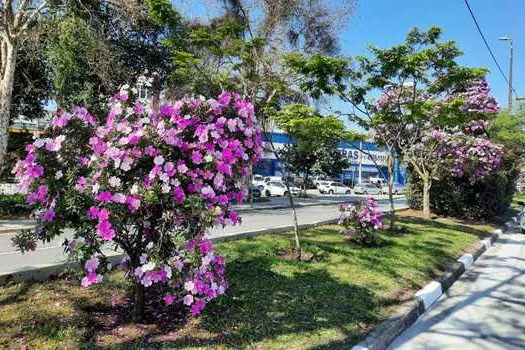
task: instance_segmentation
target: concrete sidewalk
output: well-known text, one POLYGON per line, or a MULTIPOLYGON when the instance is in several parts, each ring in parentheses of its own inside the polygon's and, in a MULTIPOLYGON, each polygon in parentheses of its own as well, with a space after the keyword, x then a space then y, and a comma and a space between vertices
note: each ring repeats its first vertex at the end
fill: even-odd
POLYGON ((446 293, 441 299, 391 345, 390 349, 415 350, 459 349, 463 350, 474 349, 525 349, 525 235, 518 233, 518 228, 514 228, 499 238, 497 244, 485 253, 446 293))

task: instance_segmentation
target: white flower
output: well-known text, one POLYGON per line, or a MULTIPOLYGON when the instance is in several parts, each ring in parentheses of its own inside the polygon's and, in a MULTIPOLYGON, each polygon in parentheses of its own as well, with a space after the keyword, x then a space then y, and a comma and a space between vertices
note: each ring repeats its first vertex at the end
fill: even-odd
POLYGON ((119 187, 121 185, 121 181, 118 177, 114 176, 113 176, 109 178, 109 183, 111 187, 119 187))
POLYGON ((114 168, 117 169, 119 168, 121 163, 121 159, 116 159, 114 163, 114 168))
POLYGON ((212 155, 208 153, 204 158, 205 161, 207 162, 211 162, 213 161, 213 157, 212 155))
POLYGON ((188 281, 186 282, 185 282, 184 286, 185 290, 189 291, 187 292, 192 292, 194 290, 195 286, 195 285, 193 281, 188 281))
POLYGON ((180 185, 180 181, 177 179, 173 179, 172 178, 171 183, 173 186, 178 186, 180 185))
POLYGON ((55 179, 59 180, 60 179, 63 177, 63 172, 59 170, 59 172, 58 170, 55 174, 55 179))
POLYGON ((163 164, 164 162, 164 157, 160 155, 154 158, 154 163, 155 165, 159 165, 159 166, 163 164))
POLYGON ((48 139, 45 139, 39 138, 37 139, 36 139, 34 143, 35 147, 39 148, 43 147, 46 143, 48 139))
POLYGON ((97 194, 99 190, 100 186, 99 183, 95 183, 92 187, 92 192, 95 194, 97 194))
POLYGON ((171 188, 170 185, 165 183, 161 188, 162 193, 166 193, 165 194, 170 192, 171 188))
POLYGON ((132 161, 129 157, 123 160, 121 165, 120 168, 125 171, 129 171, 131 169, 131 165, 132 161))
POLYGON ((151 261, 146 264, 144 264, 141 268, 142 271, 145 272, 153 270, 156 266, 155 262, 151 261))
POLYGON ((172 271, 171 267, 167 266, 165 266, 164 269, 166 273, 168 279, 170 279, 172 276, 172 271))
POLYGON ((168 175, 165 173, 161 173, 159 176, 159 178, 161 181, 167 183, 165 182, 169 182, 169 178, 170 179, 168 175))
POLYGON ((139 191, 139 186, 136 184, 135 184, 131 187, 130 192, 132 194, 137 194, 139 191))

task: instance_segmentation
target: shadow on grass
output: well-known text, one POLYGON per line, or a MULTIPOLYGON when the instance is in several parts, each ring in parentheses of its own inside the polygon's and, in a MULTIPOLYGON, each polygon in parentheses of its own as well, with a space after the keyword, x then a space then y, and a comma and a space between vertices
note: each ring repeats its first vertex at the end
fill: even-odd
MULTIPOLYGON (((230 282, 229 293, 208 309, 202 318, 200 327, 217 336, 209 340, 200 338, 195 339, 190 333, 164 345, 184 348, 188 345, 200 345, 217 346, 224 344, 236 348, 241 348, 263 340, 270 340, 282 335, 301 337, 301 333, 318 331, 325 329, 338 329, 347 336, 346 343, 354 341, 360 336, 356 323, 373 324, 379 321, 377 310, 380 305, 371 291, 360 286, 343 283, 331 277, 327 271, 313 266, 306 267, 304 272, 296 272, 278 273, 274 271, 274 260, 268 257, 261 256, 254 259, 232 261, 227 267, 230 282)), ((304 264, 308 263, 292 262, 291 265, 304 264)), ((289 263, 280 261, 280 265, 289 263)))

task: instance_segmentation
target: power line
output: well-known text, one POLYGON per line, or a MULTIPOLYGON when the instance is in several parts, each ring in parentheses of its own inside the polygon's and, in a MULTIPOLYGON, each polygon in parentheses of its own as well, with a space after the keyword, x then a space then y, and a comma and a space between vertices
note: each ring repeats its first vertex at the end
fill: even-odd
MULTIPOLYGON (((502 76, 507 83, 507 85, 511 85, 507 77, 503 71, 492 50, 486 39, 480 26, 478 22, 468 1, 469 0, 464 0, 465 3, 475 24, 480 35, 488 51, 502 76)), ((517 98, 517 94, 513 86, 511 86, 512 91, 513 91, 516 98, 517 98)))

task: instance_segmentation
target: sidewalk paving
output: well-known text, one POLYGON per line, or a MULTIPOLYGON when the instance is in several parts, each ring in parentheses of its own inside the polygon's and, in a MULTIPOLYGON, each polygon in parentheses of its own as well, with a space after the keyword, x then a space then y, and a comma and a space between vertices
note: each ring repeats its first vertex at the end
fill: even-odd
POLYGON ((521 234, 517 228, 513 228, 509 233, 501 236, 497 243, 489 250, 443 295, 441 299, 391 345, 389 349, 412 350, 460 349, 465 350, 473 349, 508 350, 525 348, 525 235, 521 234))

